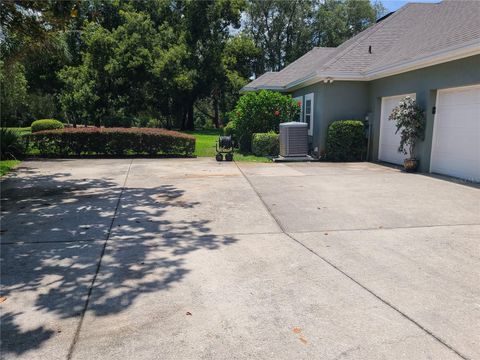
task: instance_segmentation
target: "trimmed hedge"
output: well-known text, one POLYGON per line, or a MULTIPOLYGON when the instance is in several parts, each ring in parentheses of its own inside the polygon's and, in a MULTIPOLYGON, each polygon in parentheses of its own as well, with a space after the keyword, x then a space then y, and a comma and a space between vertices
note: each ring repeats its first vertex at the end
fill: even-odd
POLYGON ((253 134, 252 141, 252 149, 253 153, 257 156, 278 156, 279 152, 279 135, 272 131, 267 133, 257 133, 253 134))
POLYGON ((44 119, 40 120, 37 120, 31 123, 31 132, 33 133, 46 130, 63 129, 64 125, 59 121, 54 119, 44 119))
POLYGON ((192 155, 195 150, 195 140, 193 136, 174 131, 162 129, 144 128, 103 128, 89 127, 87 128, 67 128, 60 130, 43 131, 28 135, 28 141, 32 147, 38 149, 41 156, 96 155, 140 155, 144 154, 151 155, 165 154, 172 155, 192 155))
POLYGON ((367 142, 365 136, 363 122, 358 120, 342 120, 332 122, 328 129, 326 151, 327 160, 334 161, 359 161, 363 160, 366 153, 366 148, 367 142))

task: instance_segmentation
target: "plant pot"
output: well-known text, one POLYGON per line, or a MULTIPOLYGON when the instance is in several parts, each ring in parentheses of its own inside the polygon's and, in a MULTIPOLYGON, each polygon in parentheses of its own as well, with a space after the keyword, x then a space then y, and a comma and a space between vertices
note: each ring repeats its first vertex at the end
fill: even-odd
POLYGON ((409 173, 413 173, 417 171, 419 163, 419 160, 415 159, 411 158, 413 159, 405 159, 404 161, 404 165, 405 171, 409 173))

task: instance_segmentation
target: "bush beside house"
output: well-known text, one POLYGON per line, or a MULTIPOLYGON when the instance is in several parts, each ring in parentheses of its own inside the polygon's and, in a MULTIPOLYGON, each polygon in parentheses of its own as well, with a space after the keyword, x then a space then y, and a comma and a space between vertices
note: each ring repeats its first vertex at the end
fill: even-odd
POLYGON ((37 120, 31 123, 31 132, 33 133, 46 130, 63 129, 64 127, 63 123, 57 120, 53 119, 40 119, 42 120, 37 120))
POLYGON ((240 150, 248 152, 252 151, 252 137, 254 133, 266 133, 272 131, 279 133, 279 123, 291 121, 297 117, 300 107, 290 96, 283 95, 277 92, 262 90, 259 92, 251 92, 244 95, 240 98, 235 108, 230 115, 231 121, 233 121, 236 129, 236 135, 240 146, 240 150))
POLYGON ((363 159, 366 153, 366 141, 363 122, 358 120, 340 120, 331 123, 328 129, 326 149, 326 154, 327 160, 334 161, 359 161, 363 159))
POLYGON ((259 156, 278 156, 279 152, 279 135, 272 131, 267 133, 257 133, 253 134, 252 143, 252 151, 254 155, 259 156))
POLYGON ((195 137, 174 131, 149 128, 69 128, 36 132, 28 136, 29 145, 38 150, 40 156, 91 155, 140 155, 144 154, 153 155, 163 154, 174 155, 191 155, 195 150, 195 137))

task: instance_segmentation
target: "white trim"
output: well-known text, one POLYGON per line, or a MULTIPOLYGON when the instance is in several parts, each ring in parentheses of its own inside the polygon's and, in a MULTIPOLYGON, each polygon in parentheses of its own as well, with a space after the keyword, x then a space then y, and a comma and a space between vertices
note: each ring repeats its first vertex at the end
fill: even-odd
MULTIPOLYGON (((429 171, 431 174, 432 170, 432 166, 434 155, 435 141, 435 137, 437 130, 436 112, 433 118, 433 125, 431 143, 431 147, 429 163, 429 171)), ((440 90, 437 90, 435 102, 435 108, 438 109, 438 101, 440 93, 440 90)))
POLYGON ((304 105, 303 96, 299 96, 291 99, 298 103, 299 100, 300 102, 300 122, 304 122, 303 119, 304 119, 304 115, 303 111, 304 109, 304 105))
POLYGON ((313 136, 314 122, 314 93, 310 93, 305 95, 304 104, 305 104, 304 108, 305 108, 303 120, 303 122, 306 122, 306 104, 309 99, 311 101, 310 112, 310 122, 308 130, 308 135, 313 136))

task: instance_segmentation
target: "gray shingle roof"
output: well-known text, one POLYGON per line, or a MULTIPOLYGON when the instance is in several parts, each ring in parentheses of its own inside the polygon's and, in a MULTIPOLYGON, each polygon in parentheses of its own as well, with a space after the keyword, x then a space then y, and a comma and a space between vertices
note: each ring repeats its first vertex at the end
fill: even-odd
POLYGON ((267 76, 263 75, 246 86, 244 90, 263 88, 284 88, 309 76, 317 76, 333 74, 339 75, 348 74, 359 78, 383 68, 403 63, 412 62, 454 47, 477 46, 480 50, 480 1, 446 0, 438 4, 415 3, 408 4, 384 20, 374 25, 345 42, 336 48, 315 48, 279 72, 269 72, 267 76), (369 51, 370 45, 372 50, 371 55, 369 51))

